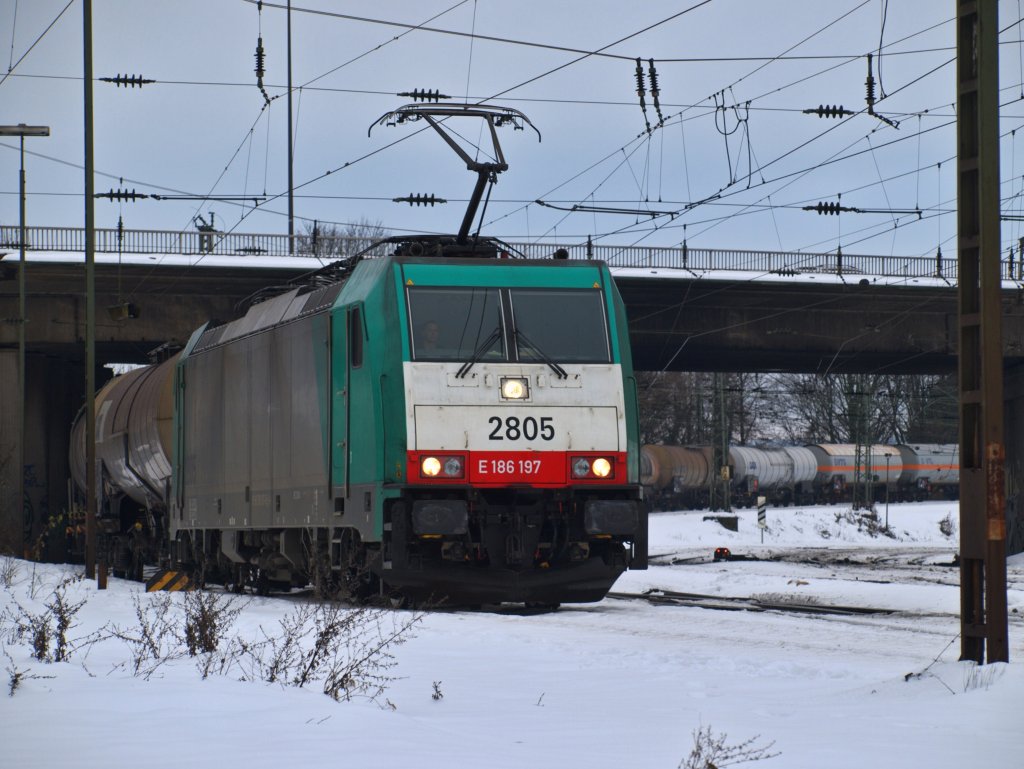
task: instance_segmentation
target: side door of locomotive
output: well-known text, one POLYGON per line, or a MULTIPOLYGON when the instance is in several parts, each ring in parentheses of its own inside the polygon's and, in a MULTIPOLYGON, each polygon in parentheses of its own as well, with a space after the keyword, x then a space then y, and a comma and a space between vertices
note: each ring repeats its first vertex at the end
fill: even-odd
POLYGON ((352 369, 363 365, 362 304, 355 304, 337 309, 332 315, 331 338, 331 496, 335 499, 334 510, 338 513, 344 512, 344 502, 350 495, 352 452, 350 429, 352 420, 351 375, 352 369))

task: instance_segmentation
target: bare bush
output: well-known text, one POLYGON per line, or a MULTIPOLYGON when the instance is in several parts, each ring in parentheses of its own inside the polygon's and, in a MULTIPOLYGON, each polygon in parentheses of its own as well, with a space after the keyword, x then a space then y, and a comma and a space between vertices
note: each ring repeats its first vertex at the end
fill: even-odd
POLYGON ((243 670, 245 677, 251 680, 261 680, 268 683, 288 683, 289 672, 298 666, 302 656, 302 642, 308 632, 308 628, 314 610, 312 606, 306 605, 297 608, 279 621, 279 628, 277 634, 270 634, 261 626, 262 640, 251 643, 242 643, 238 660, 243 670))
POLYGON ((896 536, 892 530, 884 525, 873 511, 856 512, 850 508, 834 513, 836 523, 856 526, 857 530, 872 537, 883 535, 895 540, 896 536))
MULTIPOLYGON (((350 609, 334 603, 300 605, 280 621, 275 629, 269 632, 260 627, 260 638, 230 632, 245 603, 216 593, 195 592, 183 596, 163 593, 134 595, 135 622, 124 627, 109 623, 80 638, 72 637, 76 616, 86 600, 70 601, 67 589, 81 578, 69 578, 59 583, 41 611, 30 611, 12 597, 8 607, 0 615, 0 633, 9 642, 29 645, 33 659, 45 662, 66 661, 79 649, 101 640, 115 639, 127 644, 131 658, 114 666, 147 679, 164 664, 192 656, 203 679, 211 675, 241 675, 242 680, 255 680, 302 688, 316 684, 336 702, 362 696, 376 702, 394 679, 395 648, 409 639, 422 614, 389 612, 368 608, 350 609)), ((12 661, 7 669, 11 694, 31 674, 18 669, 12 661)))
POLYGON ((968 661, 964 670, 963 692, 975 690, 987 690, 1005 673, 1006 665, 980 665, 972 661, 968 661))
POLYGON ((132 674, 147 679, 162 665, 169 661, 183 657, 185 652, 181 647, 180 625, 172 611, 175 607, 171 595, 167 593, 146 594, 146 602, 136 593, 132 598, 137 624, 132 628, 121 628, 115 625, 111 630, 111 636, 126 643, 131 653, 130 663, 132 674))
POLYGON ((215 672, 224 672, 229 666, 229 660, 236 654, 234 639, 222 650, 227 633, 245 604, 238 604, 234 599, 211 593, 187 593, 180 602, 170 593, 158 593, 132 596, 136 620, 135 626, 127 628, 115 626, 110 631, 111 636, 120 640, 128 646, 131 654, 130 669, 133 675, 147 679, 164 664, 189 656, 199 658, 197 666, 204 678, 215 672))
POLYGON ((86 598, 76 601, 69 600, 67 593, 67 587, 82 581, 83 575, 65 578, 54 590, 50 599, 45 605, 52 615, 54 622, 54 647, 53 658, 55 662, 61 662, 67 660, 71 652, 69 645, 68 632, 73 626, 73 622, 76 615, 87 602, 86 598))
POLYGON ((216 651, 240 612, 243 605, 237 605, 233 598, 203 591, 194 591, 186 594, 184 602, 185 619, 184 628, 184 636, 189 655, 194 656, 201 653, 210 654, 216 651))
POLYGON ((939 522, 939 529, 942 534, 947 537, 952 537, 956 534, 957 528, 957 524, 954 520, 951 513, 947 513, 945 517, 939 522))
POLYGON ((48 616, 44 614, 27 616, 28 624, 26 628, 26 634, 30 640, 34 656, 38 661, 52 662, 50 651, 51 629, 48 616))
POLYGON ((34 674, 29 670, 20 670, 15 663, 13 659, 5 649, 4 654, 7 659, 8 663, 5 669, 9 677, 9 696, 13 697, 18 688, 20 687, 23 681, 31 679, 40 679, 53 678, 53 676, 45 676, 34 674))
POLYGON ((423 619, 423 615, 419 613, 404 615, 374 611, 368 612, 364 622, 360 623, 345 639, 344 653, 335 655, 324 683, 324 693, 336 700, 348 700, 355 696, 364 696, 374 702, 394 679, 390 672, 397 663, 392 650, 412 638, 412 628, 423 619), (384 620, 386 616, 392 620, 389 627, 384 620))
POLYGON ((302 605, 281 620, 275 632, 268 632, 261 628, 263 639, 250 645, 236 638, 231 647, 238 656, 236 663, 245 678, 298 687, 319 681, 325 694, 338 701, 360 696, 376 701, 394 679, 390 672, 396 664, 392 649, 412 637, 412 627, 422 620, 422 614, 401 615, 365 608, 347 609, 335 604, 302 605))
POLYGON ((84 598, 78 601, 70 600, 67 593, 70 586, 81 581, 82 576, 66 577, 54 589, 42 612, 33 612, 12 599, 13 606, 18 610, 6 620, 11 625, 11 639, 15 642, 27 642, 31 648, 33 658, 43 662, 66 662, 77 649, 90 645, 100 639, 100 635, 96 633, 73 639, 69 637, 69 631, 75 627, 74 618, 88 600, 84 598))
POLYGON ((0 585, 6 588, 11 588, 17 580, 20 573, 20 562, 15 558, 8 556, 0 556, 0 585))
MULTIPOLYGON (((820 605, 820 599, 813 595, 803 595, 776 593, 760 593, 751 595, 751 600, 764 604, 791 605, 809 606, 814 605, 820 605)), ((794 584, 798 587, 809 583, 802 580, 790 580, 788 584, 794 584)))
POLYGON ((770 753, 770 749, 774 746, 774 741, 760 747, 756 744, 760 739, 760 734, 735 745, 727 744, 728 737, 725 733, 713 734, 711 726, 696 729, 693 733, 694 746, 689 756, 679 765, 679 769, 720 769, 737 764, 769 759, 778 756, 780 752, 770 753))

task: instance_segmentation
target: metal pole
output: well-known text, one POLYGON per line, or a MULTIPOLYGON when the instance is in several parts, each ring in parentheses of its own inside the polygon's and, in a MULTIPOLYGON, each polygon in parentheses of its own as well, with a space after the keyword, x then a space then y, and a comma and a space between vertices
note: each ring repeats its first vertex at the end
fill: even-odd
POLYGON ((85 561, 86 577, 91 579, 96 576, 97 536, 96 504, 95 409, 95 249, 94 186, 92 70, 92 0, 83 0, 84 116, 85 257, 86 267, 86 495, 86 548, 85 561))
MULTIPOLYGON (((25 489, 24 478, 25 470, 26 410, 26 375, 25 371, 26 361, 26 231, 25 219, 26 199, 26 186, 24 162, 24 135, 20 135, 19 223, 19 304, 18 337, 18 400, 20 411, 18 434, 18 503, 21 507, 22 520, 24 525, 24 511, 25 489)), ((23 536, 31 536, 31 532, 25 532, 23 524, 23 536)), ((29 542, 22 543, 27 549, 29 542)))
POLYGON ((890 462, 891 454, 887 453, 885 454, 886 464, 885 511, 885 528, 888 532, 889 526, 889 500, 890 478, 890 462))
MULTIPOLYGON (((20 411, 18 429, 17 474, 18 504, 22 506, 22 516, 24 512, 25 489, 24 482, 26 426, 26 326, 27 321, 26 306, 26 283, 27 279, 26 264, 27 233, 26 222, 26 184, 24 142, 26 136, 50 136, 49 126, 31 126, 23 124, 0 126, 0 136, 18 136, 20 141, 19 194, 19 254, 18 287, 19 296, 18 335, 18 401, 20 411)), ((23 548, 27 551, 28 541, 22 541, 23 548)), ((23 526, 23 538, 25 534, 23 526)))
POLYGON ((1003 431, 1003 371, 1001 331, 999 122, 998 99, 998 0, 957 0, 957 77, 959 362, 961 481, 961 659, 979 663, 1008 661, 1008 626, 1006 584, 1005 449, 1003 431))
POLYGON ((288 150, 288 215, 289 255, 294 255, 294 200, 293 161, 293 136, 292 113, 292 71, 291 0, 288 0, 287 7, 287 100, 288 122, 287 136, 288 150))

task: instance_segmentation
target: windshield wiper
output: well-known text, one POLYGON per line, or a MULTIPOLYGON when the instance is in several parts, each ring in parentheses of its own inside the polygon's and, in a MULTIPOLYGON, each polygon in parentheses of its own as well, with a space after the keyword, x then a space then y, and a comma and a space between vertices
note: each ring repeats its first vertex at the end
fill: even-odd
POLYGON ((560 379, 566 379, 569 377, 568 373, 557 363, 547 356, 539 346, 531 340, 517 328, 513 333, 516 338, 521 340, 534 351, 539 359, 550 367, 560 379))
POLYGON ((460 368, 456 374, 456 378, 464 378, 469 372, 473 365, 481 359, 495 342, 499 340, 501 335, 500 323, 483 342, 478 346, 469 359, 460 368))

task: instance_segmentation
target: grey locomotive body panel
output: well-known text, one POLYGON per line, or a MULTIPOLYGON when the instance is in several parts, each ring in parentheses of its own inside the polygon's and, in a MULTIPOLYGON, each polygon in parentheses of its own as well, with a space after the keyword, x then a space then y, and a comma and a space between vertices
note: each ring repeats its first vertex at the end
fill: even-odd
POLYGON ((231 529, 326 525, 329 518, 329 470, 325 428, 328 418, 327 313, 318 313, 253 333, 190 355, 182 366, 184 408, 180 427, 181 453, 184 461, 180 493, 184 513, 177 527, 231 529))

